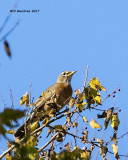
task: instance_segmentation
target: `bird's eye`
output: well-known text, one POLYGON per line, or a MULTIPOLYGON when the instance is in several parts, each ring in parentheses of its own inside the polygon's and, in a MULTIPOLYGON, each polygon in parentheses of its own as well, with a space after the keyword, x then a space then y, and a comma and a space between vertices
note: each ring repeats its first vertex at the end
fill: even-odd
POLYGON ((64 72, 61 73, 63 74, 61 75, 66 76, 66 73, 64 72))

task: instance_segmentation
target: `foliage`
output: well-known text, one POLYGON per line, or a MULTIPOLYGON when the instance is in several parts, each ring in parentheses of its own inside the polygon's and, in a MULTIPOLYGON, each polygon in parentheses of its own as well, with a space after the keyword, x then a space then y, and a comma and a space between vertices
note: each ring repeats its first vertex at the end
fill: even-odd
MULTIPOLYGON (((118 152, 117 135, 118 127, 120 123, 117 110, 113 107, 106 109, 108 110, 103 110, 102 102, 105 100, 101 100, 101 91, 107 91, 101 84, 98 79, 99 78, 94 77, 89 81, 87 85, 86 84, 81 92, 80 89, 75 90, 75 97, 70 98, 69 107, 60 113, 60 111, 55 114, 51 116, 51 112, 43 117, 42 118, 42 126, 39 125, 39 120, 32 122, 28 129, 30 132, 20 139, 14 143, 8 141, 8 150, 14 145, 15 150, 9 150, 5 156, 6 160, 15 160, 19 159, 30 160, 37 160, 35 159, 43 160, 47 159, 52 160, 66 160, 70 159, 75 160, 90 160, 94 149, 97 147, 99 148, 101 157, 105 160, 108 152, 114 155, 116 159, 120 160, 120 156, 118 152), (78 117, 81 118, 84 125, 89 125, 93 129, 99 132, 104 128, 105 130, 109 126, 109 122, 111 122, 111 126, 113 130, 113 135, 108 143, 112 146, 110 150, 106 143, 103 139, 98 139, 95 141, 96 136, 91 140, 88 139, 89 132, 86 126, 82 133, 82 137, 78 136, 70 131, 74 128, 76 132, 81 129, 81 125, 79 121, 78 122, 78 117), (38 141, 42 140, 42 137, 40 136, 41 130, 48 127, 48 134, 43 136, 43 138, 48 137, 51 135, 51 139, 41 148, 37 148, 38 141), (89 109, 90 111, 98 108, 96 107, 100 107, 99 112, 100 110, 101 114, 97 114, 97 120, 92 117, 92 121, 88 121, 88 116, 82 116, 85 110, 89 109), (67 135, 68 135, 74 138, 74 145, 69 141, 64 147, 60 147, 60 153, 55 148, 55 142, 60 144, 64 142, 67 135), (54 122, 64 117, 66 117, 66 121, 61 124, 54 125, 54 122), (81 141, 85 146, 84 148, 80 148, 80 144, 77 144, 77 139, 81 140, 81 141), (98 121, 103 118, 104 126, 100 125, 98 121), (88 146, 89 144, 90 148, 88 146)), ((17 125, 17 119, 22 118, 26 112, 12 109, 5 109, 0 115, 0 132, 4 137, 7 133, 14 134, 15 132, 13 128, 17 125), (11 128, 10 130, 6 131, 5 125, 11 128), (16 124, 11 125, 13 120, 16 124)), ((30 96, 27 91, 20 100, 20 105, 24 105, 28 107, 27 117, 32 115, 29 112, 30 107, 36 104, 36 102, 31 104, 30 101, 30 96)), ((109 95, 104 99, 106 100, 112 95, 109 95)), ((36 100, 40 102, 41 97, 36 100)), ((42 92, 42 96, 44 96, 44 92, 42 92)), ((26 119, 26 123, 28 123, 27 118, 26 119)), ((51 104, 54 106, 56 104, 51 104)))
MULTIPOLYGON (((8 127, 12 128, 12 124, 11 123, 12 120, 16 122, 16 126, 15 124, 16 127, 18 125, 17 120, 17 119, 21 118, 25 116, 25 112, 24 111, 9 109, 10 108, 6 109, 1 113, 0 114, 0 135, 1 133, 4 137, 6 133, 7 132, 4 125, 8 126, 8 127)), ((10 133, 9 130, 8 133, 10 133)))

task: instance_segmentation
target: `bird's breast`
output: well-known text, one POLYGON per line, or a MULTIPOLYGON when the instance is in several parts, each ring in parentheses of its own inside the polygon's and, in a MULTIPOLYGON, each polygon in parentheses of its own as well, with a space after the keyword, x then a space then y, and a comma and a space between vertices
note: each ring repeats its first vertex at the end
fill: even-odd
POLYGON ((56 97, 57 101, 57 105, 58 104, 62 107, 64 107, 67 103, 68 105, 68 101, 69 102, 72 95, 72 88, 70 84, 58 84, 58 85, 55 92, 56 97))

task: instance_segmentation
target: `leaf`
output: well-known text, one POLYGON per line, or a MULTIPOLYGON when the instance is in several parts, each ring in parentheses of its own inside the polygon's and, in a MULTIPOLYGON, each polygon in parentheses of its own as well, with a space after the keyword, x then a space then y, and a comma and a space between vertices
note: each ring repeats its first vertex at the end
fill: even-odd
POLYGON ((73 126, 77 128, 78 124, 77 122, 73 122, 73 126))
POLYGON ((71 127, 71 117, 69 116, 67 116, 66 121, 68 123, 68 127, 71 127))
POLYGON ((53 132, 53 129, 51 128, 49 128, 47 132, 48 134, 46 138, 53 132))
POLYGON ((38 141, 37 136, 33 135, 35 136, 31 136, 27 142, 31 147, 34 147, 37 143, 38 141))
POLYGON ((12 160, 12 156, 8 154, 4 157, 7 159, 4 160, 12 160))
POLYGON ((112 144, 112 148, 114 153, 115 158, 118 159, 119 159, 118 150, 118 146, 116 144, 112 144))
POLYGON ((26 91, 25 95, 22 96, 20 100, 20 105, 23 105, 25 102, 25 106, 28 106, 29 104, 29 93, 27 92, 26 91))
POLYGON ((97 117, 100 118, 105 118, 104 121, 105 130, 107 128, 110 120, 111 120, 114 107, 113 107, 111 108, 110 108, 102 113, 100 116, 98 113, 97 117))
MULTIPOLYGON (((12 127, 11 122, 13 119, 16 123, 18 121, 16 120, 25 116, 25 111, 16 110, 10 109, 6 109, 1 113, 0 114, 0 135, 1 133, 4 137, 6 132, 4 125, 5 125, 11 128, 12 127)), ((16 127, 14 124, 13 127, 16 127)))
POLYGON ((69 142, 68 142, 65 148, 67 151, 70 151, 70 147, 69 142))
POLYGON ((89 83, 90 87, 96 90, 99 89, 101 92, 101 90, 106 91, 106 88, 103 87, 99 81, 97 77, 95 77, 91 79, 89 83))
POLYGON ((80 93, 78 97, 77 95, 77 103, 82 103, 85 98, 85 94, 84 93, 80 93))
POLYGON ((110 137, 111 140, 116 144, 117 144, 117 134, 118 133, 114 132, 113 137, 110 137))
POLYGON ((108 127, 109 122, 106 121, 106 119, 105 117, 104 123, 105 129, 108 127))
POLYGON ((47 117, 43 119, 43 123, 45 126, 49 123, 50 117, 47 118, 47 117))
POLYGON ((96 96, 92 99, 96 102, 94 103, 101 105, 101 98, 98 94, 98 96, 96 96))
POLYGON ((94 119, 92 119, 89 124, 91 124, 89 125, 93 128, 101 128, 101 125, 97 123, 94 119))
POLYGON ((80 153, 80 160, 90 160, 91 152, 87 151, 85 151, 81 150, 80 153))
POLYGON ((98 82, 98 78, 95 77, 93 78, 89 81, 88 86, 84 89, 85 97, 87 101, 88 105, 88 108, 90 108, 91 104, 97 103, 95 104, 101 105, 101 100, 100 93, 97 91, 101 90, 99 91, 103 90, 106 91, 106 89, 102 86, 101 85, 99 81, 98 82))
POLYGON ((12 129, 7 131, 5 132, 9 134, 14 134, 15 131, 12 129))
POLYGON ((72 97, 70 100, 69 104, 69 108, 72 108, 74 105, 76 101, 75 98, 72 97))
POLYGON ((11 57, 11 53, 9 44, 5 39, 4 44, 5 50, 8 56, 11 57))
POLYGON ((17 148, 17 149, 13 158, 13 160, 18 160, 16 159, 23 160, 30 160, 39 159, 39 154, 36 149, 36 148, 33 147, 27 144, 27 145, 17 148))
POLYGON ((62 125, 55 125, 54 128, 60 131, 63 131, 64 129, 62 125))
POLYGON ((82 138, 82 143, 86 143, 88 140, 88 131, 84 131, 84 134, 82 138))
POLYGON ((78 152, 79 153, 81 149, 80 148, 79 146, 75 146, 73 150, 74 151, 78 152))
MULTIPOLYGON (((3 120, 4 120, 4 123, 7 119, 7 121, 10 120, 15 120, 13 121, 17 122, 17 119, 20 118, 21 118, 25 116, 25 111, 16 110, 10 109, 5 109, 3 113, 0 113, 0 121, 3 120)), ((6 124, 6 123, 5 122, 5 124, 6 124)))
POLYGON ((82 111, 84 107, 87 103, 85 102, 81 103, 77 103, 76 106, 78 108, 79 108, 80 111, 82 111))
POLYGON ((80 89, 76 89, 78 90, 75 90, 75 94, 77 98, 80 94, 80 89))
POLYGON ((102 147, 104 143, 102 139, 97 139, 98 145, 100 147, 102 147))
POLYGON ((104 146, 103 145, 100 149, 100 153, 103 158, 105 157, 108 151, 108 147, 104 146))
POLYGON ((79 156, 79 153, 78 153, 74 151, 70 152, 72 151, 65 150, 60 153, 59 154, 57 157, 57 159, 50 159, 53 160, 77 160, 79 156))
POLYGON ((120 123, 120 121, 119 121, 117 113, 115 113, 112 115, 111 122, 111 126, 114 130, 118 130, 118 127, 120 123))
POLYGON ((89 122, 88 121, 86 117, 83 117, 83 121, 85 122, 89 122))

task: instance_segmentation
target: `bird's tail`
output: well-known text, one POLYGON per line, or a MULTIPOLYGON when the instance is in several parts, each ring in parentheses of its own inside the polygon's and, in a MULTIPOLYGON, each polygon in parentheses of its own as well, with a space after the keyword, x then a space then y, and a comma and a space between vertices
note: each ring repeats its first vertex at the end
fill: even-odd
MULTIPOLYGON (((27 127, 29 123, 30 119, 28 119, 25 123, 17 129, 14 134, 15 139, 19 139, 19 140, 23 138, 25 134, 25 127, 26 127, 26 130, 28 127, 27 127)), ((26 131, 27 131, 27 130, 26 131)))

